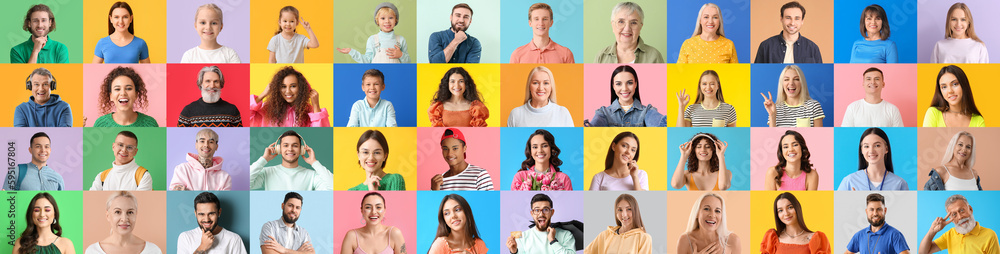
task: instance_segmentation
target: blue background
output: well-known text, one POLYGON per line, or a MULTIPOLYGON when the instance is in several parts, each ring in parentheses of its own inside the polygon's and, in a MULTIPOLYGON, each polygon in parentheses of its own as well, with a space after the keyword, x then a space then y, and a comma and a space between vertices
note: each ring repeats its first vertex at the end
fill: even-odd
POLYGON ((544 129, 552 133, 555 138, 556 144, 561 150, 559 158, 563 163, 560 167, 560 171, 568 175, 573 183, 573 190, 584 190, 583 173, 583 129, 572 127, 539 128, 529 127, 506 127, 501 129, 501 162, 502 172, 499 184, 501 190, 511 190, 511 184, 514 176, 520 168, 521 164, 525 158, 524 153, 524 148, 529 136, 537 129, 544 129))
POLYGON ((740 63, 747 63, 754 62, 750 57, 750 1, 733 0, 727 1, 695 0, 693 1, 668 1, 667 32, 668 30, 667 41, 666 62, 676 64, 680 49, 684 41, 690 38, 694 31, 698 13, 703 5, 710 2, 719 6, 724 23, 723 24, 725 37, 733 41, 740 63))
POLYGON ((417 232, 418 234, 417 253, 427 253, 436 237, 438 222, 437 218, 442 199, 445 195, 456 193, 460 195, 468 202, 476 222, 479 233, 490 253, 499 253, 501 249, 507 248, 504 246, 497 246, 502 241, 498 237, 499 227, 500 209, 499 205, 500 197, 500 192, 494 191, 418 191, 417 200, 417 232))
MULTIPOLYGON (((893 173, 903 178, 906 182, 910 190, 916 190, 921 189, 917 185, 917 129, 914 127, 888 127, 880 129, 886 132, 889 138, 889 143, 892 149, 893 165, 894 171, 893 173)), ((858 149, 861 138, 861 134, 869 128, 861 127, 838 127, 834 129, 834 181, 833 189, 837 190, 844 178, 848 175, 858 171, 858 149)))
POLYGON ((396 115, 397 127, 416 127, 416 115, 409 112, 416 107, 416 64, 334 64, 334 90, 333 123, 334 127, 347 127, 352 106, 356 101, 366 98, 361 88, 362 82, 362 76, 368 69, 379 69, 385 77, 386 88, 382 91, 380 98, 392 102, 396 115))
MULTIPOLYGON (((667 168, 668 172, 667 176, 672 177, 676 168, 677 163, 681 158, 680 145, 689 141, 693 136, 699 132, 711 133, 723 141, 728 142, 729 146, 726 151, 725 155, 727 169, 732 173, 731 185, 728 190, 750 190, 750 127, 744 127, 716 128, 708 127, 690 127, 688 128, 670 128, 668 135, 668 163, 667 168)), ((711 190, 711 187, 699 186, 703 190, 711 190)), ((668 190, 678 190, 669 185, 669 178, 668 181, 668 190)), ((686 186, 679 190, 688 190, 686 186)))
MULTIPOLYGON (((195 191, 171 191, 167 193, 167 240, 166 253, 176 253, 178 237, 182 232, 198 228, 197 221, 195 215, 193 199, 202 192, 195 191)), ((249 229, 247 221, 250 221, 248 211, 250 207, 249 194, 247 191, 211 191, 219 198, 222 211, 219 226, 240 235, 245 246, 249 248, 249 229)))
MULTIPOLYGON (((778 82, 782 71, 786 64, 752 64, 751 71, 752 84, 750 96, 751 96, 750 104, 753 105, 751 124, 752 127, 767 127, 768 115, 766 108, 763 105, 763 99, 759 94, 764 93, 771 92, 773 100, 777 103, 777 92, 778 82)), ((822 106, 824 113, 823 125, 829 127, 833 127, 834 91, 833 64, 798 64, 804 73, 809 92, 811 98, 818 101, 822 106)))
POLYGON ((916 6, 916 0, 837 0, 834 4, 834 43, 835 47, 834 54, 835 63, 849 63, 853 44, 857 40, 863 39, 860 30, 861 11, 866 7, 872 4, 877 4, 885 9, 890 27, 890 40, 896 44, 899 63, 917 63, 917 12, 906 13, 902 10, 903 6, 916 6))
POLYGON ((501 55, 500 63, 509 63, 511 54, 516 48, 530 43, 533 36, 532 30, 528 23, 528 10, 532 4, 541 2, 551 6, 553 13, 553 24, 549 31, 549 36, 551 40, 573 52, 574 62, 583 64, 583 42, 582 38, 583 32, 583 0, 548 0, 544 1, 532 0, 506 0, 501 2, 501 55))
MULTIPOLYGON (((316 253, 332 253, 334 244, 332 231, 333 223, 331 214, 333 198, 332 191, 296 191, 304 197, 299 219, 296 223, 308 232, 314 249, 316 253)), ((264 223, 278 219, 282 216, 281 204, 287 191, 255 191, 251 193, 252 198, 250 202, 253 208, 250 213, 250 243, 251 247, 249 253, 261 253, 259 236, 264 223)))
MULTIPOLYGON (((996 216, 1000 211, 1000 206, 996 201, 997 191, 920 191, 918 197, 918 203, 917 218, 918 223, 917 232, 920 236, 926 235, 935 218, 940 217, 945 218, 947 215, 945 204, 946 199, 952 195, 959 194, 963 195, 969 202, 972 207, 974 216, 976 220, 981 226, 995 230, 1000 226, 1000 216, 996 216)), ((954 227, 954 223, 949 223, 933 238, 936 239, 949 230, 954 227)), ((945 250, 937 253, 949 253, 945 250)), ((918 248, 911 246, 911 250, 918 248)))

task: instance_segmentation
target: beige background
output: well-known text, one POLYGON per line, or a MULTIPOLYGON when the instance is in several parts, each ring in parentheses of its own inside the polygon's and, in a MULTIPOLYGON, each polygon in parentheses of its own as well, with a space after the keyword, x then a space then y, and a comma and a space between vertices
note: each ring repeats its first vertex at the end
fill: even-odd
POLYGON ((932 168, 939 168, 950 139, 959 131, 969 131, 975 138, 975 149, 976 161, 973 167, 982 179, 981 184, 984 190, 1000 190, 1000 171, 994 170, 994 165, 1000 164, 1000 157, 995 155, 1000 151, 1000 145, 996 142, 1000 137, 1000 133, 991 128, 984 128, 964 127, 960 128, 928 127, 918 129, 918 184, 917 189, 923 190, 923 186, 929 178, 928 174, 932 168))
MULTIPOLYGON (((799 33, 819 46, 824 63, 833 63, 834 58, 833 23, 833 1, 821 0, 797 0, 806 9, 804 20, 799 33)), ((761 42, 770 37, 779 34, 782 30, 782 24, 780 20, 780 7, 790 0, 754 0, 751 10, 751 47, 751 62, 755 60, 757 50, 761 42)))
MULTIPOLYGON (((742 253, 756 253, 759 249, 759 240, 750 240, 750 223, 751 219, 746 210, 750 205, 750 195, 748 191, 721 191, 716 193, 725 199, 727 229, 740 237, 742 253)), ((692 205, 696 204, 707 191, 669 191, 667 198, 670 204, 667 211, 668 224, 667 231, 667 253, 676 253, 678 241, 681 235, 685 233, 691 210, 692 205)), ((652 239, 656 242, 664 239, 652 239)))
MULTIPOLYGON (((137 199, 139 204, 138 215, 132 233, 144 240, 156 244, 165 254, 167 250, 166 235, 166 191, 133 191, 131 192, 137 199)), ((105 215, 107 198, 112 195, 114 191, 83 191, 83 248, 85 249, 90 245, 102 240, 110 235, 110 226, 105 215)))

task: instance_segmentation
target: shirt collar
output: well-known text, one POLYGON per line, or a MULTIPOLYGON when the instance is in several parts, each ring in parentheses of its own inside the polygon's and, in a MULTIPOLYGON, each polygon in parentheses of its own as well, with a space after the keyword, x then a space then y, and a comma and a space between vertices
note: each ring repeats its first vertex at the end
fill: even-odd
MULTIPOLYGON (((637 54, 641 54, 650 51, 650 46, 645 44, 640 36, 638 39, 637 46, 635 50, 636 55, 637 54)), ((617 42, 614 42, 616 43, 611 46, 613 47, 606 48, 602 53, 605 55, 609 55, 617 57, 617 42)))
MULTIPOLYGON (((278 227, 282 230, 287 230, 287 227, 283 220, 284 219, 279 218, 277 221, 278 223, 278 227)), ((299 231, 300 228, 298 224, 296 223, 294 223, 292 227, 292 230, 295 231, 299 231)))
POLYGON ((537 50, 546 51, 552 51, 556 49, 557 44, 550 38, 548 39, 550 39, 549 43, 544 47, 546 48, 538 48, 533 42, 529 42, 528 45, 529 45, 528 49, 532 51, 539 51, 537 50))
POLYGON ((870 235, 882 235, 889 230, 893 228, 889 224, 885 223, 884 223, 882 227, 876 232, 874 232, 871 230, 871 226, 866 227, 865 232, 870 235))
MULTIPOLYGON (((623 109, 619 102, 617 98, 610 106, 613 112, 616 111, 623 109)), ((633 102, 631 108, 628 110, 630 111, 637 108, 637 105, 641 106, 642 105, 640 101, 637 99, 633 99, 633 102)))

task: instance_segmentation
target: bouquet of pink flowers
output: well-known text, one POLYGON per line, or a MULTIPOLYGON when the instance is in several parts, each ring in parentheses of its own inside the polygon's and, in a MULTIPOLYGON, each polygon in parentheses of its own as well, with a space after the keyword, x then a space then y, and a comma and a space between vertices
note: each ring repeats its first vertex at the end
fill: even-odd
POLYGON ((557 190, 563 190, 566 188, 563 182, 559 179, 555 177, 555 172, 541 173, 537 173, 533 170, 529 170, 526 177, 519 182, 515 183, 513 190, 538 190, 542 191, 557 190))

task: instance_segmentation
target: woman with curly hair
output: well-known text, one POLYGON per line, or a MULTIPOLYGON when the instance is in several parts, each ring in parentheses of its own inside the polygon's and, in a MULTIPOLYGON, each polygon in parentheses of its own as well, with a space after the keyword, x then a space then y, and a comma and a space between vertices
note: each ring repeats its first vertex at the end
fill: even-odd
POLYGON ((774 166, 769 168, 766 173, 765 182, 765 186, 766 190, 816 190, 818 187, 819 176, 817 171, 813 168, 810 162, 810 153, 803 136, 799 133, 792 130, 788 130, 781 136, 777 152, 779 162, 774 166))
POLYGON ((463 67, 455 67, 448 70, 441 80, 437 91, 428 110, 429 119, 433 127, 487 127, 486 119, 489 117, 489 111, 482 99, 470 74, 463 67))
POLYGON ((319 103, 319 93, 312 88, 302 73, 290 66, 286 66, 277 71, 268 85, 260 95, 251 95, 250 107, 251 113, 249 127, 330 127, 329 115, 326 109, 321 107, 319 103))
POLYGON ((680 189, 687 185, 688 190, 709 190, 709 186, 714 186, 710 190, 727 190, 730 186, 732 176, 725 164, 725 152, 729 142, 720 141, 715 135, 708 133, 698 133, 688 141, 679 146, 682 155, 678 164, 671 178, 671 186, 676 189, 680 189), (685 164, 687 168, 685 171, 685 164))
POLYGON ((64 253, 63 250, 67 252, 72 253, 75 249, 73 242, 70 239, 61 237, 63 230, 59 224, 59 209, 53 196, 46 192, 42 192, 35 195, 30 202, 29 207, 25 214, 26 226, 20 237, 16 241, 15 239, 12 253, 19 254, 33 254, 64 253))
POLYGON ((561 151, 556 144, 554 136, 548 131, 543 129, 539 129, 530 135, 524 151, 526 158, 522 163, 520 168, 516 173, 511 184, 511 190, 539 190, 543 191, 556 190, 573 190, 571 180, 568 175, 560 171, 559 166, 564 163, 559 158, 561 151))
MULTIPOLYGON (((135 108, 145 109, 148 103, 146 86, 141 77, 133 68, 120 66, 115 68, 107 75, 102 83, 99 97, 100 111, 103 115, 96 120, 93 127, 158 127, 158 124, 154 118, 145 114, 135 111, 135 108)), ((84 118, 84 124, 86 124, 86 118, 84 118)))

